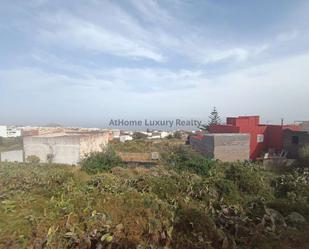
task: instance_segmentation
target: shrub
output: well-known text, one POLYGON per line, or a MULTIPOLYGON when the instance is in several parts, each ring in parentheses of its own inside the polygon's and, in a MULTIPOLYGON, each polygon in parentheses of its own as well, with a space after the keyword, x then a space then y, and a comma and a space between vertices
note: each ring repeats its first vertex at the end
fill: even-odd
POLYGON ((26 162, 30 163, 31 164, 38 164, 40 162, 40 158, 34 155, 31 155, 26 158, 26 162))
POLYGON ((302 172, 298 172, 296 169, 295 171, 289 174, 285 174, 278 177, 272 180, 272 185, 275 189, 275 191, 276 197, 281 198, 288 198, 295 201, 296 200, 307 199, 309 195, 308 173, 306 171, 302 172))
POLYGON ((256 172, 255 168, 248 166, 243 165, 240 163, 237 164, 235 163, 233 164, 227 168, 225 172, 226 179, 233 181, 240 190, 240 191, 251 194, 255 194, 259 193, 260 190, 263 189, 262 183, 260 175, 256 172))
POLYGON ((177 131, 173 133, 173 138, 180 139, 182 138, 182 135, 180 131, 177 131))
POLYGON ((145 134, 141 132, 134 132, 133 137, 133 139, 138 140, 142 140, 147 138, 148 136, 145 134))
POLYGON ((225 203, 236 204, 240 202, 241 198, 238 191, 237 187, 232 181, 225 179, 216 179, 214 183, 214 185, 217 191, 219 199, 224 200, 223 202, 225 203))
POLYGON ((300 149, 299 153, 299 157, 302 164, 304 164, 304 166, 309 167, 309 146, 308 144, 304 146, 300 149))
POLYGON ((94 174, 100 172, 108 171, 114 167, 119 166, 124 166, 124 165, 121 159, 116 153, 109 145, 108 147, 101 152, 96 152, 90 153, 87 157, 82 160, 81 165, 81 169, 87 172, 87 173, 94 174))
POLYGON ((162 155, 164 161, 170 166, 174 169, 178 171, 187 171, 195 173, 199 175, 207 175, 210 169, 215 163, 216 162, 199 154, 193 151, 190 147, 186 146, 176 146, 171 149, 171 151, 167 152, 162 155))
POLYGON ((186 249, 188 248, 192 249, 213 248, 221 248, 222 243, 216 229, 214 222, 210 219, 209 215, 202 210, 188 207, 183 207, 177 211, 173 228, 172 239, 172 248, 186 249), (211 241, 211 245, 206 242, 211 241))

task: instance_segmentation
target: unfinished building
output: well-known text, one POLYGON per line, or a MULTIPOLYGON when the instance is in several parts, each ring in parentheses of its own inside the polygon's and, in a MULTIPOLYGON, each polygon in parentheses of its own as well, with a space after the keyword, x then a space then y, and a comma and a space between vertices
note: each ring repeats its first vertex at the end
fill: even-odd
POLYGON ((205 156, 212 158, 217 159, 224 162, 240 161, 249 160, 250 150, 250 134, 232 133, 228 133, 222 134, 216 133, 218 134, 207 134, 199 136, 190 136, 190 143, 195 150, 199 152, 205 156))
POLYGON ((92 152, 100 151, 108 144, 109 136, 109 132, 77 132, 75 133, 58 133, 46 134, 35 136, 24 137, 23 142, 24 154, 26 161, 29 156, 35 156, 39 158, 41 163, 54 163, 75 165, 79 163, 86 155, 92 152))
POLYGON ((299 157, 299 150, 306 145, 308 145, 309 143, 309 133, 306 131, 301 131, 285 130, 284 132, 283 147, 284 149, 287 153, 287 157, 290 158, 295 159, 299 157))

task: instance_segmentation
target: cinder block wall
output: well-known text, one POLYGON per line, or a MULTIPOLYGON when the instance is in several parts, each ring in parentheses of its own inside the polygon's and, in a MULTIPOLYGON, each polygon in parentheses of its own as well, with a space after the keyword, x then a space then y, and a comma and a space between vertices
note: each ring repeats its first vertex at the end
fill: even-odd
POLYGON ((229 133, 230 134, 206 134, 201 138, 190 138, 190 143, 195 150, 199 152, 205 156, 220 160, 225 162, 232 161, 230 162, 239 160, 241 161, 245 160, 249 160, 250 150, 250 134, 241 134, 237 133, 233 134, 229 133))
POLYGON ((213 158, 214 156, 214 141, 213 137, 208 137, 204 136, 204 137, 198 139, 193 137, 194 138, 190 138, 190 144, 192 145, 193 149, 197 151, 203 155, 207 157, 213 158))
POLYGON ((250 150, 250 138, 249 134, 233 134, 229 135, 223 134, 219 134, 215 136, 214 137, 214 158, 220 160, 224 162, 228 162, 249 160, 250 150))

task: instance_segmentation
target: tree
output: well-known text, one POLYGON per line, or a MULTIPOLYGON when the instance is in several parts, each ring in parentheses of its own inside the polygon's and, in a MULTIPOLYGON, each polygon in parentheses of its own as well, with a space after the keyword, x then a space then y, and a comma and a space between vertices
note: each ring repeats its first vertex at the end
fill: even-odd
POLYGON ((204 124, 200 127, 199 128, 203 130, 208 131, 211 126, 213 125, 217 125, 221 123, 221 120, 217 110, 215 106, 209 116, 209 120, 207 124, 204 124))
POLYGON ((147 135, 141 132, 134 132, 133 137, 133 139, 137 140, 136 139, 138 140, 139 138, 140 140, 145 139, 148 137, 147 135))

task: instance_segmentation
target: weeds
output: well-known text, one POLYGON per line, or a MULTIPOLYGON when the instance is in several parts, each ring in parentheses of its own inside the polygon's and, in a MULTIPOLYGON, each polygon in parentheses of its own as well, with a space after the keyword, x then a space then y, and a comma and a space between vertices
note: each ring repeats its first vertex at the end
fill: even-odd
MULTIPOLYGON (((157 248, 290 248, 296 244, 298 248, 307 248, 308 225, 309 215, 307 173, 303 171, 278 175, 260 170, 253 165, 231 164, 221 164, 214 161, 207 173, 198 175, 184 167, 178 168, 171 165, 161 166, 149 169, 128 169, 115 167, 104 172, 90 175, 77 169, 63 166, 0 163, 0 248, 157 248), (293 226, 299 223, 303 226, 293 226)), ((190 161, 191 155, 187 154, 175 158, 179 162, 190 161)))

